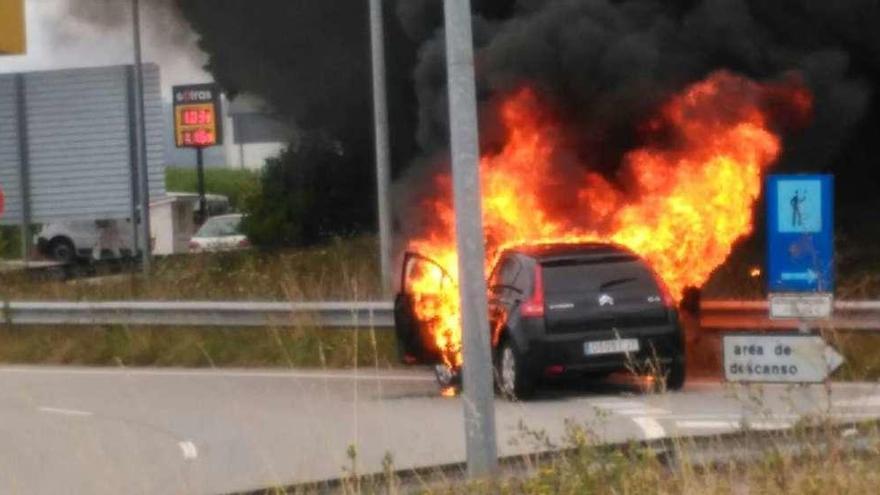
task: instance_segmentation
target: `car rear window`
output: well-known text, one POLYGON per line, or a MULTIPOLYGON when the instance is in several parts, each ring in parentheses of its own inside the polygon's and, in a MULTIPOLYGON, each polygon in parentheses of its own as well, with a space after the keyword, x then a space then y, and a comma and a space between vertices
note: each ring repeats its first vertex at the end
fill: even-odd
POLYGON ((618 287, 630 290, 643 289, 647 292, 656 292, 658 288, 652 272, 639 258, 632 256, 612 256, 585 260, 576 259, 556 260, 542 263, 545 292, 549 294, 566 294, 590 292, 611 291, 618 287))
POLYGON ((229 217, 217 217, 209 218, 203 226, 198 231, 194 237, 224 237, 241 235, 241 229, 240 229, 242 218, 238 216, 233 216, 229 217))

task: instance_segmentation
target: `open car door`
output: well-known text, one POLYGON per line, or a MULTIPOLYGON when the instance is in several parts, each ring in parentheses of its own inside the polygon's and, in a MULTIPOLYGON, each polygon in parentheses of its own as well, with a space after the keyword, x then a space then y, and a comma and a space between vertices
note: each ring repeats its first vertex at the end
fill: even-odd
POLYGON ((422 321, 417 317, 414 306, 417 298, 423 299, 439 296, 443 287, 452 283, 452 279, 443 267, 429 258, 414 252, 407 252, 404 257, 401 275, 400 291, 395 298, 394 316, 399 358, 406 364, 435 364, 442 361, 442 357, 434 342, 433 336, 428 331, 428 322, 422 321), (419 285, 418 294, 413 290, 413 286, 417 281, 419 285))

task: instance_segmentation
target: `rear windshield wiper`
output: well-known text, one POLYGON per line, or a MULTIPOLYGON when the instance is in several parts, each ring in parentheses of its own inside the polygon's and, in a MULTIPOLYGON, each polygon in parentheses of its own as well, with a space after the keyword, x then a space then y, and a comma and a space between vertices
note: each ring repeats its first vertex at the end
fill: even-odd
POLYGON ((599 287, 599 290, 603 290, 615 286, 620 285, 638 280, 636 277, 628 277, 626 278, 622 278, 610 280, 601 284, 599 287))
POLYGON ((592 265, 614 263, 619 263, 637 261, 637 257, 630 255, 609 255, 609 256, 583 257, 550 259, 541 262, 541 266, 548 267, 558 267, 573 266, 592 265))

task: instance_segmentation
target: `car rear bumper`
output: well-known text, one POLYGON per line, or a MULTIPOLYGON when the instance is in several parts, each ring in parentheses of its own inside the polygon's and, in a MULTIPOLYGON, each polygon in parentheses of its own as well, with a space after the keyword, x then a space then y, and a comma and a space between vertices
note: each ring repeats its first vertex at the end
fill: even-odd
POLYGON ((659 364, 667 364, 684 356, 681 328, 674 324, 669 324, 663 326, 621 330, 595 331, 563 335, 547 335, 530 339, 526 356, 527 361, 536 372, 540 372, 549 367, 561 366, 567 371, 604 372, 630 369, 638 371, 659 364), (639 343, 639 350, 635 352, 594 355, 587 355, 585 351, 586 342, 612 340, 618 339, 637 339, 639 343))

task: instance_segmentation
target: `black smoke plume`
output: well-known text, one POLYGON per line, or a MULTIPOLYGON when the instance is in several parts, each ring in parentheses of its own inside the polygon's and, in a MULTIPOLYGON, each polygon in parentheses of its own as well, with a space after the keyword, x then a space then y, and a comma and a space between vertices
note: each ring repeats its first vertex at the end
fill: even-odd
MULTIPOLYGON (((493 118, 494 97, 525 83, 534 86, 552 103, 569 128, 577 130, 582 137, 573 150, 612 179, 623 154, 638 143, 637 124, 672 93, 718 69, 726 69, 760 81, 776 80, 798 71, 815 96, 815 114, 809 127, 787 137, 778 171, 820 171, 836 173, 841 221, 876 207, 880 180, 876 171, 876 144, 880 138, 880 28, 880 4, 875 0, 481 0, 472 0, 484 150, 497 146, 497 126, 493 118)), ((353 203, 362 213, 373 208, 372 157, 367 2, 346 0, 144 0, 159 11, 179 13, 199 36, 199 47, 210 55, 208 69, 228 91, 257 93, 301 128, 320 137, 315 140, 343 150, 344 164, 362 184, 353 203)), ((441 0, 385 0, 386 37, 394 173, 401 191, 415 195, 430 173, 425 163, 441 166, 448 141, 441 0)), ((77 0, 71 4, 96 4, 90 15, 113 16, 112 0, 77 0)), ((403 223, 414 216, 411 209, 399 207, 396 215, 403 223)), ((365 228, 372 223, 371 212, 357 224, 365 228)))
MULTIPOLYGON (((498 97, 526 84, 537 89, 566 125, 580 137, 571 152, 613 181, 624 153, 640 143, 639 126, 673 93, 721 68, 761 81, 776 81, 798 74, 815 96, 814 116, 808 127, 786 136, 785 149, 775 171, 829 172, 837 175, 838 201, 842 212, 865 211, 866 200, 876 213, 878 204, 873 198, 880 187, 874 150, 880 134, 880 102, 876 93, 880 72, 880 2, 853 0, 827 2, 804 0, 709 0, 687 1, 634 0, 499 0, 476 2, 474 27, 483 152, 490 151, 500 144, 494 108, 498 97)), ((417 136, 422 167, 446 167, 448 125, 441 2, 398 0, 398 18, 411 39, 419 45, 419 61, 414 71, 419 117, 417 136)), ((400 189, 419 197, 419 187, 435 187, 424 180, 432 173, 420 169, 400 189)), ((417 230, 421 218, 411 223, 417 230)))

